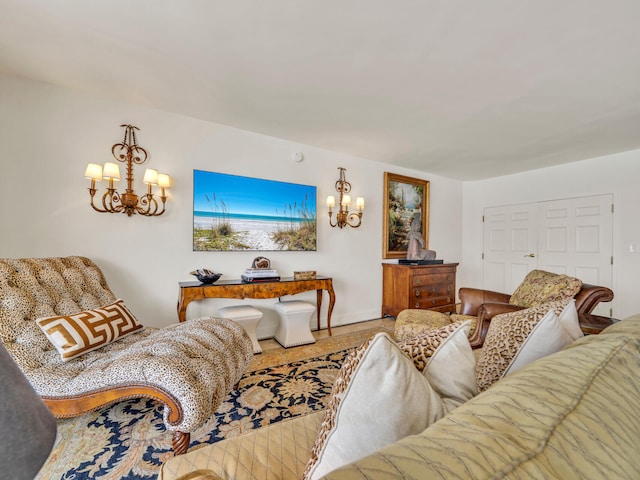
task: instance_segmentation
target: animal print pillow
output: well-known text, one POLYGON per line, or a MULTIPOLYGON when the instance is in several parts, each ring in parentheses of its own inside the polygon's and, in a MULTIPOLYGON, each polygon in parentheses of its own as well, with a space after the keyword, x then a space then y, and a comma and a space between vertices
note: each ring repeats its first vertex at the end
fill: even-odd
POLYGON ((502 377, 516 356, 519 350, 537 325, 546 315, 559 317, 565 309, 571 300, 565 300, 547 303, 534 307, 498 315, 492 318, 476 367, 476 377, 479 391, 481 392, 487 389, 502 377))

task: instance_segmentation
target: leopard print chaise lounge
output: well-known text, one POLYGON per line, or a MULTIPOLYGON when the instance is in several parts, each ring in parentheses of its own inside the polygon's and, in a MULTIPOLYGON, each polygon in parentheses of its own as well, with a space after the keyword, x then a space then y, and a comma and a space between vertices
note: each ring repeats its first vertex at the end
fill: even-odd
POLYGON ((65 362, 37 324, 35 319, 59 315, 69 315, 85 310, 94 309, 113 302, 115 298, 98 266, 86 257, 0 259, 0 339, 35 389, 58 418, 76 416, 125 399, 148 396, 164 403, 164 422, 167 429, 174 432, 173 445, 176 455, 187 451, 190 432, 205 422, 239 381, 253 357, 252 343, 245 331, 232 321, 216 318, 203 318, 159 329, 146 327, 114 342, 65 362))

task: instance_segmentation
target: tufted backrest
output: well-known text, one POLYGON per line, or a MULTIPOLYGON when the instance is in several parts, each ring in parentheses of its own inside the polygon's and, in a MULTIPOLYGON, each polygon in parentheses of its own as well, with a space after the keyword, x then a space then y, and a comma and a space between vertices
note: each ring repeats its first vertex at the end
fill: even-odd
POLYGON ((102 272, 94 262, 87 258, 76 256, 60 258, 0 259, 0 340, 11 354, 24 372, 38 368, 55 356, 55 349, 42 332, 35 321, 37 318, 58 315, 66 315, 102 306, 114 301, 115 297, 109 288, 102 272))

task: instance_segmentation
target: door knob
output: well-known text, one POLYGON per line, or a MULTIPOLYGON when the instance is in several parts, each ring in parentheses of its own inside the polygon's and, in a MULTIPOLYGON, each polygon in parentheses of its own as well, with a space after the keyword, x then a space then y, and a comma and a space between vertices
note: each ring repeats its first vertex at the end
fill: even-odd
POLYGON ((524 257, 528 257, 533 258, 535 257, 535 254, 533 253, 531 253, 527 255, 524 255, 524 257))

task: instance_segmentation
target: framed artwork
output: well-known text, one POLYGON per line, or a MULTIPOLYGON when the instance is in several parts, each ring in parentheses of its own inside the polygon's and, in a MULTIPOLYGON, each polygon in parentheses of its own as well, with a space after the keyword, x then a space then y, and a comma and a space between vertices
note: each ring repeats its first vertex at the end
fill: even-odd
POLYGON ((383 258, 406 258, 409 245, 410 235, 419 235, 424 243, 423 248, 428 249, 429 217, 429 181, 385 172, 384 179, 383 236, 383 258))
POLYGON ((193 185, 193 251, 317 251, 316 228, 317 211, 316 202, 316 186, 311 186, 197 170, 194 170, 193 185))

